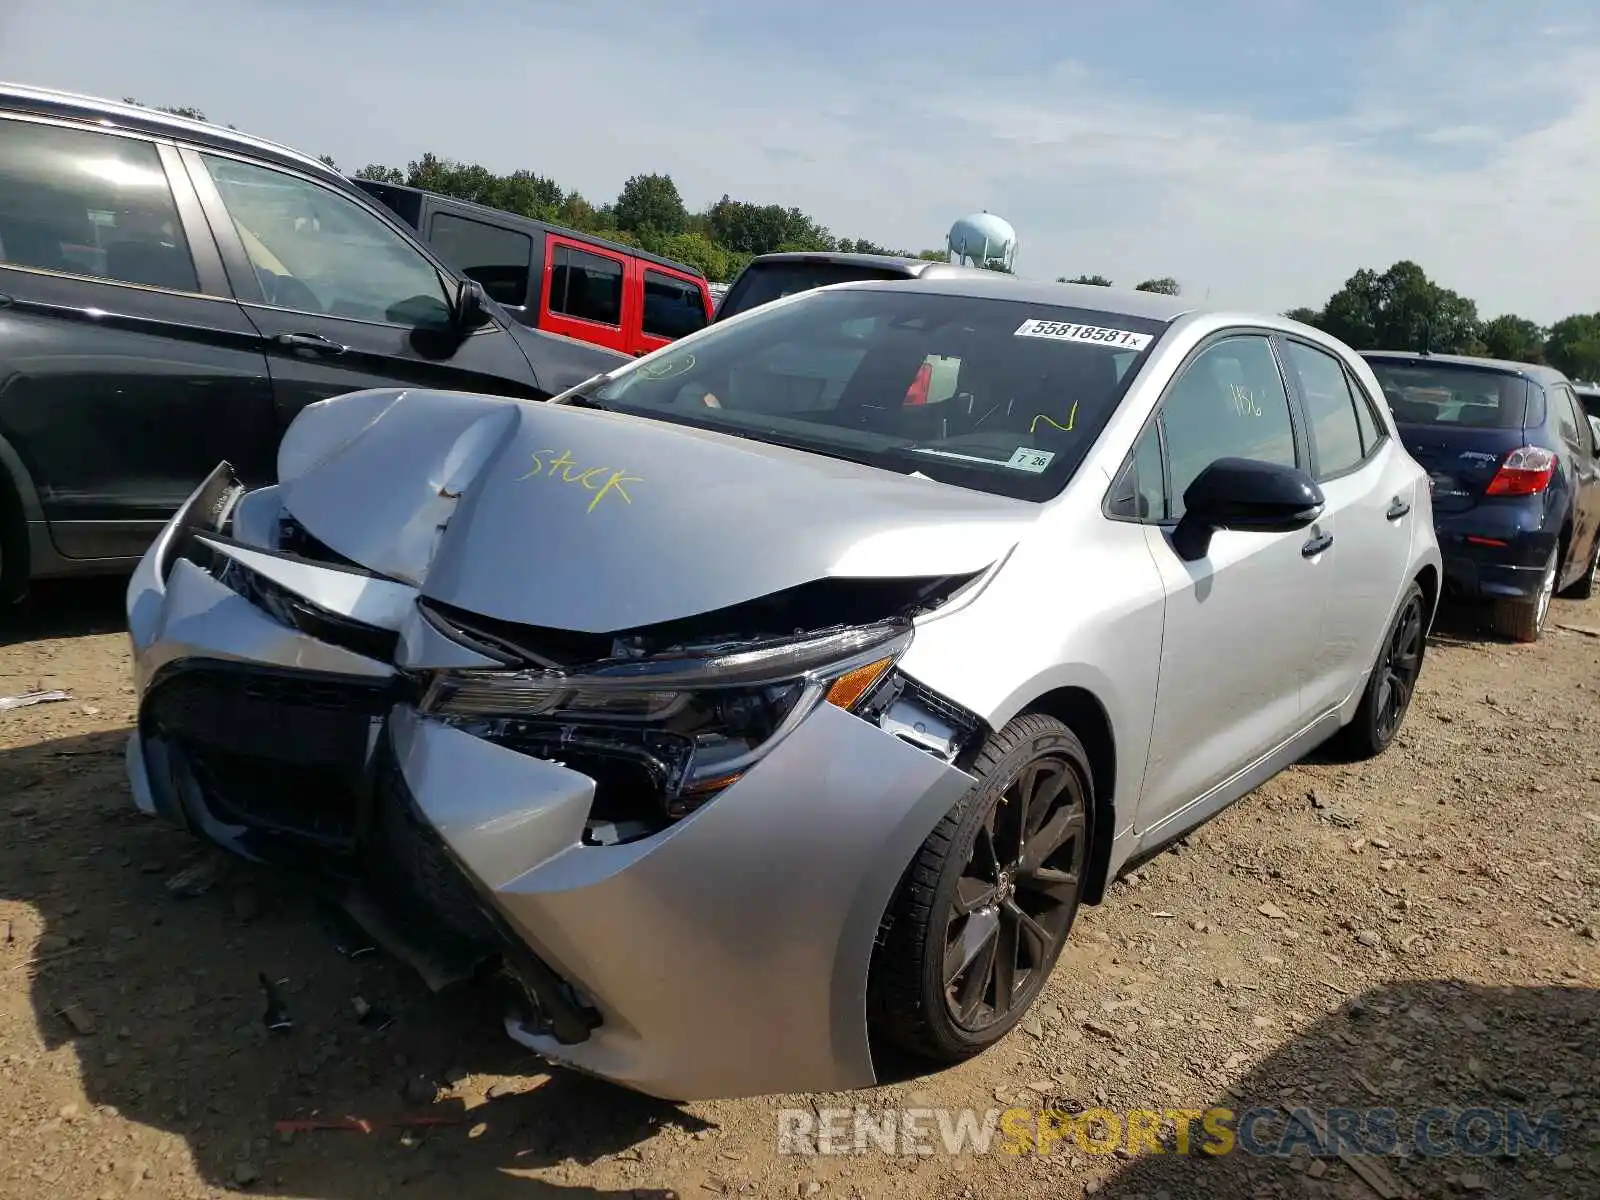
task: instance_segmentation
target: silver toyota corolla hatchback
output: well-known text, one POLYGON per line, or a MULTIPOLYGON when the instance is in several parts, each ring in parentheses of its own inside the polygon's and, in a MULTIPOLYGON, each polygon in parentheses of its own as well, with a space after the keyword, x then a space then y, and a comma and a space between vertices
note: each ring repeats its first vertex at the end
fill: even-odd
POLYGON ((222 463, 165 529, 139 567, 127 597, 141 708, 127 761, 136 801, 245 856, 317 867, 451 971, 509 981, 509 1034, 547 1057, 657 1095, 682 1099, 871 1086, 878 1049, 955 1063, 1004 1037, 1042 991, 1081 903, 1099 903, 1117 872, 1172 841, 1336 733, 1355 756, 1379 753, 1393 740, 1418 678, 1441 575, 1426 476, 1403 450, 1369 367, 1342 344, 1278 316, 1196 311, 1180 299, 994 276, 836 286, 779 301, 682 339, 548 403, 423 391, 355 392, 304 409, 281 442, 277 483, 250 490, 222 463))

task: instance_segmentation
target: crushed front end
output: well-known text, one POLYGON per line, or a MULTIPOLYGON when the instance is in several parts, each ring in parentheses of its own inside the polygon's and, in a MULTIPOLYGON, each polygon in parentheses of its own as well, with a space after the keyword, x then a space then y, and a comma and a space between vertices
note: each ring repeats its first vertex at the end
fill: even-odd
POLYGON ((485 972, 510 983, 509 1033, 549 1058, 656 1095, 680 1099, 855 1088, 876 1083, 866 1028, 866 977, 879 922, 902 870, 937 821, 972 783, 962 760, 981 723, 897 670, 919 614, 953 601, 972 576, 820 582, 726 609, 605 635, 543 628, 483 617, 428 597, 426 587, 374 573, 332 551, 288 513, 276 487, 245 493, 224 464, 190 499, 154 543, 130 583, 127 608, 141 702, 127 762, 136 802, 243 856, 316 870, 357 890, 461 975, 485 972))

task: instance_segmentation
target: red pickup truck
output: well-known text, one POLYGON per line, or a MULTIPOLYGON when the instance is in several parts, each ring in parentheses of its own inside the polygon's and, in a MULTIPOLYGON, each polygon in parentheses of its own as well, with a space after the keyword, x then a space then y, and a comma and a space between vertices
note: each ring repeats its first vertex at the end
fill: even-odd
POLYGON ((487 294, 523 324, 638 356, 707 325, 715 308, 705 277, 693 267, 581 232, 418 189, 358 178, 351 181, 404 220, 448 263, 482 285, 487 294))

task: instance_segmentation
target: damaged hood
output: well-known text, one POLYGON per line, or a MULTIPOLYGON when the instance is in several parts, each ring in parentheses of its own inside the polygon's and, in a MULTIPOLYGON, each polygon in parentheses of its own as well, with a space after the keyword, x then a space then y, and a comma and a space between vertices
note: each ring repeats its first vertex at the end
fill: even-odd
POLYGON ((371 570, 417 587, 422 595, 490 618, 578 632, 611 633, 707 612, 828 577, 884 578, 965 574, 985 569, 1005 554, 1037 516, 1038 506, 792 449, 651 419, 568 406, 438 391, 376 390, 336 397, 302 409, 279 448, 278 474, 283 503, 292 516, 326 546, 371 570))

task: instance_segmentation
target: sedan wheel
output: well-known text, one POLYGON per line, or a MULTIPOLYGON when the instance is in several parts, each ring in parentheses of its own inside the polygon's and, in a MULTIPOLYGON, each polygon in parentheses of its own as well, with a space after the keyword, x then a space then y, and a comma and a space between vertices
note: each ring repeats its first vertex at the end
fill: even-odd
POLYGON ((1555 590, 1560 560, 1559 545, 1553 552, 1543 571, 1538 592, 1529 600, 1498 602, 1491 611, 1490 624, 1495 632, 1512 640, 1525 643, 1536 642, 1541 635, 1555 590))
POLYGON ((907 872, 888 911, 873 966, 869 1002, 874 1034, 914 1053, 941 1062, 955 1062, 982 1051, 1007 1034, 1039 995, 1071 929, 1085 879, 1093 815, 1091 775, 1082 743, 1065 725, 1051 718, 1029 714, 1012 722, 986 745, 973 770, 980 781, 936 828, 907 872))
POLYGON ((1354 758, 1364 759, 1378 756, 1392 743, 1400 728, 1420 678, 1426 647, 1427 602, 1422 587, 1413 580, 1407 589, 1380 649, 1355 716, 1338 737, 1340 748, 1354 758))

